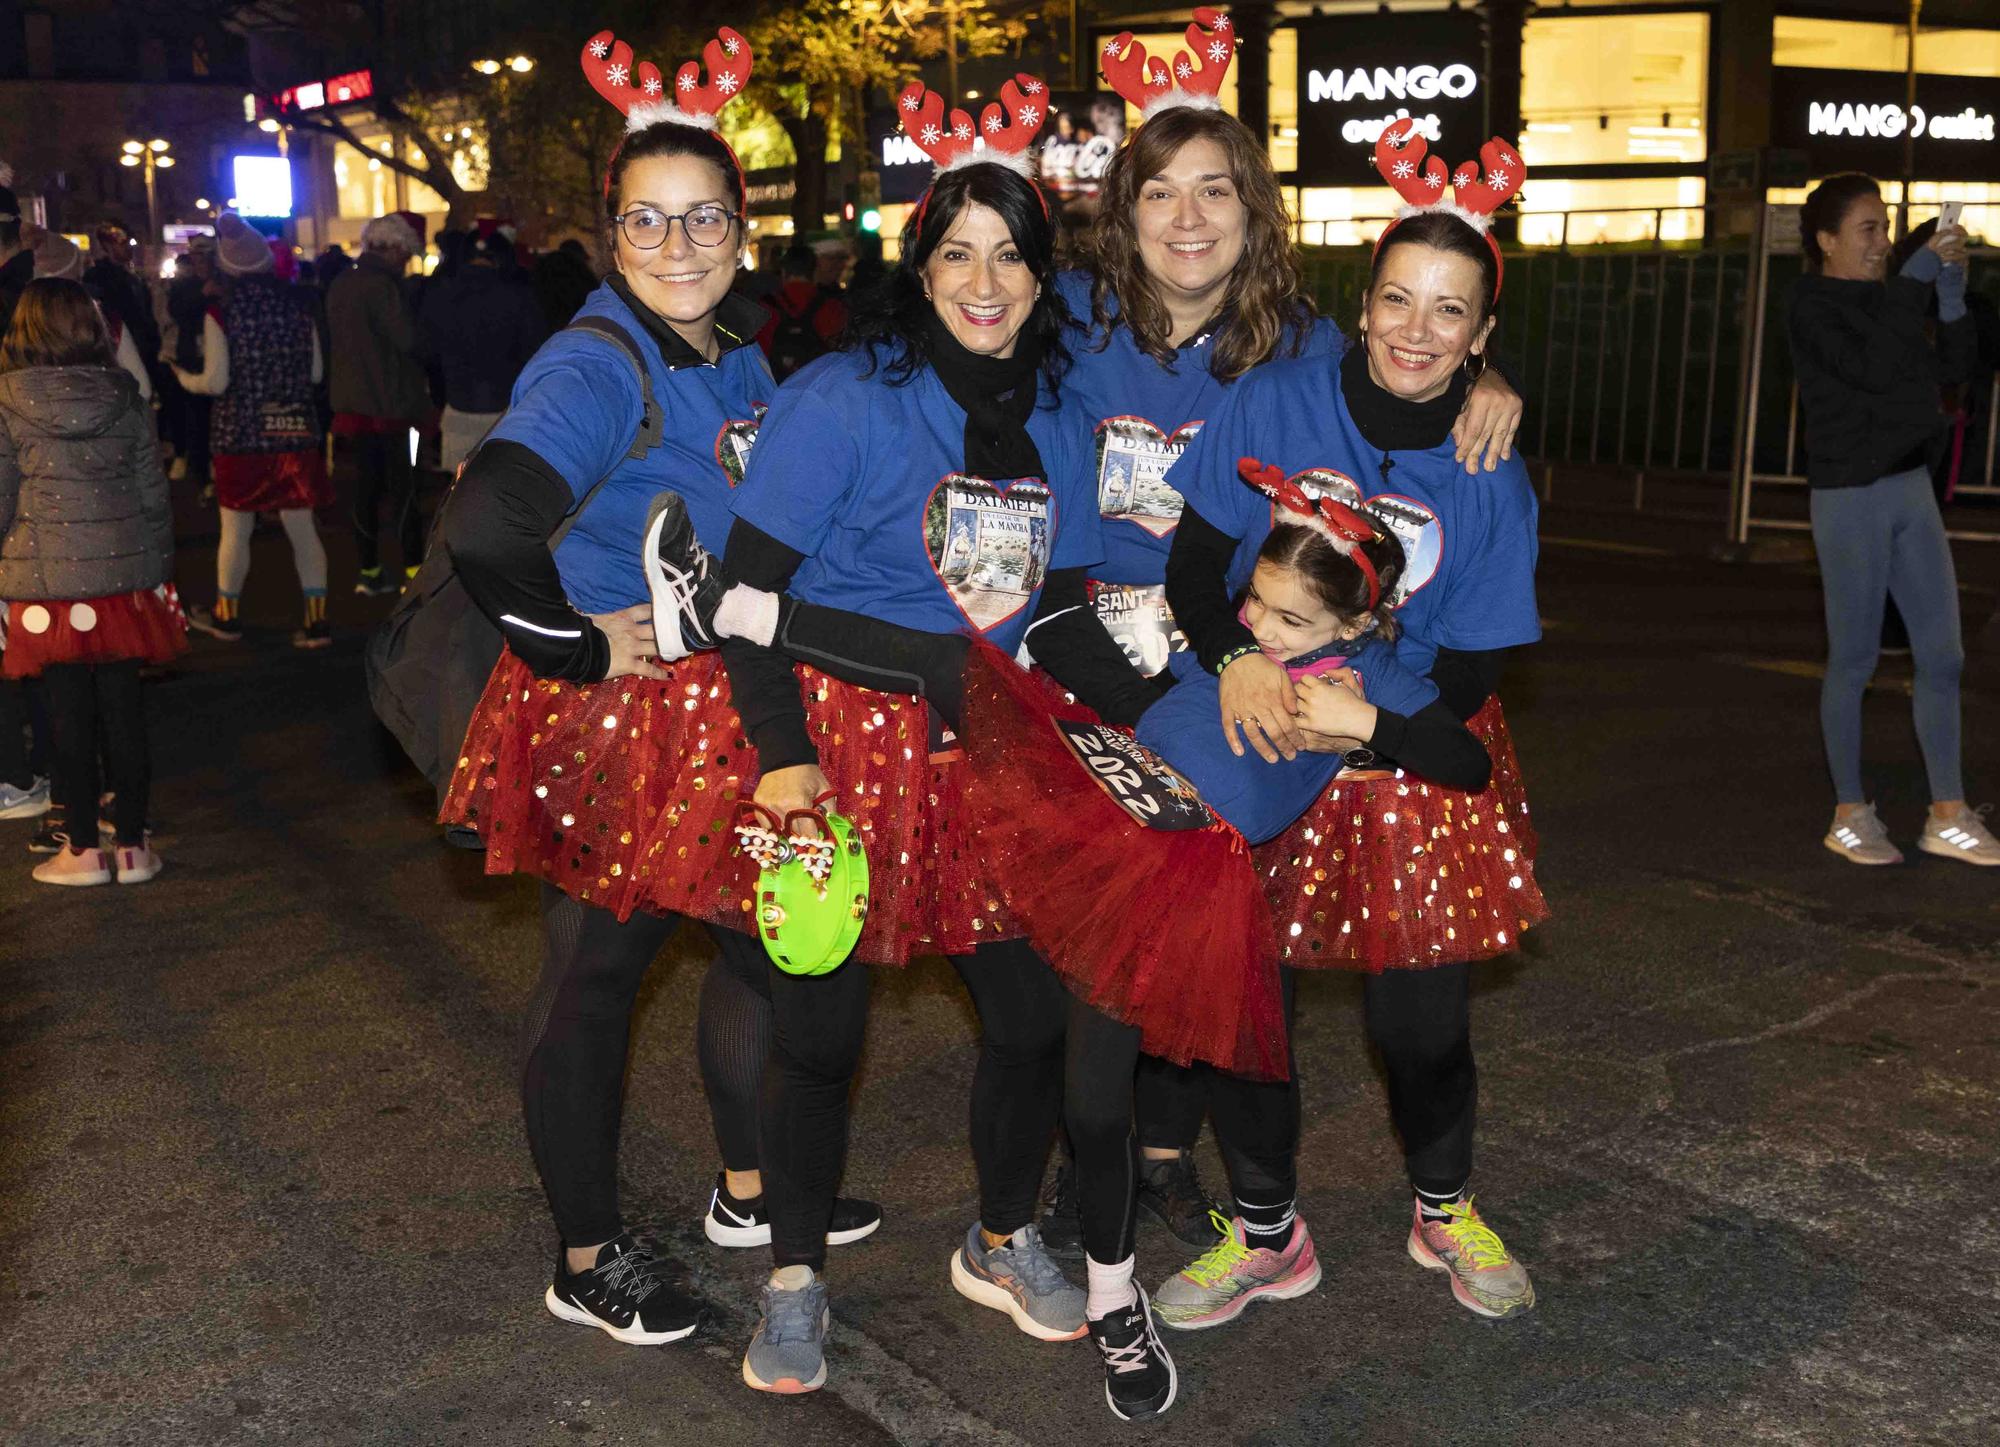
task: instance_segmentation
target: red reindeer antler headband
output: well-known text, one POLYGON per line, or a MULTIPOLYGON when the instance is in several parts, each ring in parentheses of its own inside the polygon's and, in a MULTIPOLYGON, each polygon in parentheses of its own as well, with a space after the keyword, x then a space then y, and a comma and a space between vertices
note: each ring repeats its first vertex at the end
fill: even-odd
MULTIPOLYGON (((743 167, 717 127, 717 117, 722 108, 743 91, 752 71, 753 55, 745 37, 724 25, 704 47, 701 62, 686 61, 676 73, 672 94, 668 95, 658 68, 650 62, 640 62, 635 69, 632 48, 607 29, 592 36, 583 47, 580 65, 595 91, 625 116, 628 135, 659 123, 682 124, 710 131, 723 146, 735 168, 740 195, 745 190, 743 167), (699 79, 705 65, 709 78, 705 85, 699 79)), ((606 197, 610 195, 611 171, 608 165, 605 178, 606 197)))
POLYGON ((1273 499, 1292 516, 1286 520, 1316 532, 1362 572, 1368 586, 1368 610, 1372 612, 1379 603, 1381 591, 1377 570, 1361 546, 1382 535, 1370 516, 1327 496, 1314 500, 1278 466, 1264 464, 1251 457, 1241 457, 1237 465, 1242 481, 1273 499))
MULTIPOLYGON (((902 130, 934 163, 937 177, 971 164, 997 164, 1028 180, 1046 215, 1048 205, 1038 186, 1034 186, 1029 150, 1048 115, 1047 87, 1040 77, 1021 72, 1001 86, 999 100, 985 105, 976 130, 967 111, 953 108, 947 123, 944 98, 915 80, 905 87, 899 99, 899 118, 902 130)), ((911 219, 910 231, 919 231, 932 191, 928 187, 911 219)))
POLYGON ((1194 22, 1186 28, 1185 39, 1193 53, 1178 51, 1172 64, 1149 57, 1146 48, 1127 30, 1103 45, 1099 72, 1114 91, 1141 111, 1142 119, 1177 106, 1220 109, 1219 91, 1236 49, 1237 40, 1228 14, 1218 9, 1203 6, 1194 10, 1194 22))
MULTIPOLYGON (((1503 267, 1500 250, 1490 233, 1491 217, 1498 208, 1518 193, 1525 179, 1525 164, 1515 147, 1495 136, 1481 148, 1479 162, 1468 161, 1450 173, 1452 200, 1442 199, 1447 169, 1441 158, 1428 155, 1428 144, 1411 117, 1403 117, 1390 124, 1382 133, 1374 149, 1374 167, 1407 203, 1377 240, 1376 252, 1400 220, 1428 212, 1442 212, 1456 216, 1484 236, 1494 255, 1497 269, 1503 267)), ((1500 270, 1496 270, 1495 301, 1499 296, 1500 270)))

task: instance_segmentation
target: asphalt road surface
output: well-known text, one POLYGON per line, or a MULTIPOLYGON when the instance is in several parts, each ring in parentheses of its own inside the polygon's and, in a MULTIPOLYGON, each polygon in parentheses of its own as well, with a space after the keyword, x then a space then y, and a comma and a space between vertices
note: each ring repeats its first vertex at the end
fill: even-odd
MULTIPOLYGON (((534 890, 439 844, 423 790, 372 723, 360 686, 359 647, 376 606, 337 596, 333 651, 295 654, 282 543, 260 541, 245 644, 206 641, 151 693, 163 877, 146 887, 59 891, 31 883, 24 824, 0 832, 0 1435, 7 1443, 676 1444, 1463 1443, 1999 1442, 2000 1211, 2000 875, 1916 854, 1901 869, 1859 870, 1820 848, 1830 804, 1816 728, 1817 582, 1808 562, 1709 563, 1705 530, 1557 512, 1546 520, 1541 575, 1547 638, 1504 685, 1536 809, 1555 920, 1477 975, 1480 1206, 1536 1275, 1539 1308, 1504 1324, 1473 1318, 1403 1253, 1408 1203, 1351 977, 1315 975, 1302 993, 1299 1050, 1306 1105, 1302 1203, 1327 1271, 1316 1294, 1254 1309, 1232 1328, 1173 1338, 1182 1398, 1162 1423, 1127 1428, 1108 1416, 1091 1348, 1037 1343, 951 1292, 945 1263, 976 1209, 964 1114, 974 1052, 967 1000, 942 962, 878 976, 847 1189, 885 1203, 885 1228, 835 1255, 830 1384, 810 1399, 761 1398, 738 1380, 761 1260, 707 1246, 697 1228, 715 1158, 690 1043, 702 943, 679 939, 650 976, 635 1030, 622 1161, 627 1216, 673 1246, 713 1320, 691 1343, 639 1350, 551 1319, 540 1304, 555 1241, 517 1122, 514 1031, 538 960, 534 890)), ((1925 795, 1895 664, 1868 706, 1870 780, 1893 832, 1909 847, 1925 795)), ((1967 773, 1975 800, 2000 789, 1994 655, 1979 649, 1967 667, 1967 773)), ((2000 552, 1961 552, 1969 636, 1993 613, 2000 552)), ((1155 1282, 1180 1264, 1169 1237, 1143 1229, 1140 1275, 1155 1282)), ((190 584, 213 565, 196 544, 182 558, 190 584)))

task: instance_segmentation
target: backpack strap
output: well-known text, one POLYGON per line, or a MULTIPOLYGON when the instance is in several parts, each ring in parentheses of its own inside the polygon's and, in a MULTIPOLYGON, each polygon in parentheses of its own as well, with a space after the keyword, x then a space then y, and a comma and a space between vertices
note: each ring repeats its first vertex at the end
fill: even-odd
POLYGON ((639 460, 663 441, 663 415, 654 398, 649 367, 633 338, 619 323, 601 316, 591 315, 573 319, 564 330, 590 333, 603 337, 624 351, 636 370, 642 393, 642 418, 638 430, 626 455, 628 459, 639 460))

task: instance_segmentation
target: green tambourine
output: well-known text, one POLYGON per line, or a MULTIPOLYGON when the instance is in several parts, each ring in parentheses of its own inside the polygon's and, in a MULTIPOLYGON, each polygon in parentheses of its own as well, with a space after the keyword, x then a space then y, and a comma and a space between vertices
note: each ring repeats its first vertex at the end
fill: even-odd
POLYGON ((815 800, 812 808, 793 810, 781 820, 775 812, 751 801, 741 803, 735 831, 743 848, 760 868, 751 912, 756 932, 775 965, 794 975, 822 975, 838 967, 852 951, 865 922, 869 900, 869 863, 861 840, 850 820, 823 807, 836 796, 830 790, 815 800))

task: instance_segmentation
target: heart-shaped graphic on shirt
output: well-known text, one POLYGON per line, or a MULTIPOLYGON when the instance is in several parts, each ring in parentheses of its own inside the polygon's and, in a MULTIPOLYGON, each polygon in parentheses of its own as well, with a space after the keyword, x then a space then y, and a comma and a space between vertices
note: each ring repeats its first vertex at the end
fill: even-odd
POLYGON ((753 402, 751 419, 728 419, 718 431, 715 443, 715 458, 733 487, 742 482, 767 406, 764 402, 753 402))
POLYGON ((1100 513, 1107 519, 1133 523, 1158 539, 1176 528, 1184 506, 1183 497, 1163 480, 1169 469, 1201 429, 1202 418, 1188 422, 1169 434, 1148 419, 1134 415, 1122 415, 1103 419, 1094 431, 1100 513))
MULTIPOLYGON (((1404 550, 1404 569, 1387 602, 1398 608, 1435 577, 1442 559, 1443 525, 1427 505, 1403 495, 1385 493, 1366 497, 1354 479, 1336 469, 1311 467, 1295 474, 1289 479, 1311 498, 1330 497, 1351 507, 1365 507, 1396 535, 1404 550)), ((1280 520, 1280 506, 1272 502, 1273 526, 1280 520)))
POLYGON ((982 633, 1008 621, 1030 604, 1046 576, 1051 550, 1052 502, 1048 488, 1038 479, 1021 479, 999 484, 955 472, 941 479, 929 495, 922 517, 926 553, 956 607, 982 633))

